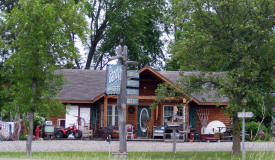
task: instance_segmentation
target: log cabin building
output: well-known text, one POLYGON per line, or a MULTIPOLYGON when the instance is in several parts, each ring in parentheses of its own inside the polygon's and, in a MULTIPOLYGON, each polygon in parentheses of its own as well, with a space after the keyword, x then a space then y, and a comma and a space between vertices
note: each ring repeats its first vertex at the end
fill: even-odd
MULTIPOLYGON (((222 122, 229 127, 231 119, 222 112, 222 106, 228 105, 228 99, 224 97, 219 98, 215 97, 213 91, 205 92, 200 95, 191 95, 192 99, 187 104, 179 106, 180 103, 187 103, 185 98, 174 100, 166 100, 155 108, 149 108, 155 99, 155 90, 158 84, 165 82, 177 88, 176 81, 180 78, 179 71, 157 71, 148 66, 139 70, 140 77, 139 82, 139 96, 136 97, 139 99, 139 105, 127 106, 126 113, 126 124, 130 124, 135 127, 134 137, 148 137, 148 131, 153 129, 152 128, 146 129, 144 116, 149 118, 152 125, 153 126, 165 125, 168 120, 172 115, 174 110, 174 106, 177 106, 177 115, 184 117, 184 121, 187 126, 200 133, 203 124, 200 115, 204 113, 204 120, 206 124, 212 121, 217 120, 222 122), (221 106, 217 107, 218 102, 221 106)), ((84 118, 84 123, 93 129, 95 133, 105 126, 118 126, 118 115, 116 106, 117 100, 117 95, 107 95, 104 93, 105 87, 106 71, 102 70, 88 70, 64 69, 57 72, 64 75, 64 82, 62 91, 58 94, 58 98, 66 107, 66 114, 58 117, 47 118, 47 120, 51 120, 56 127, 67 127, 73 124, 77 124, 78 117, 84 118)), ((193 72, 186 72, 183 74, 189 74, 193 72)))

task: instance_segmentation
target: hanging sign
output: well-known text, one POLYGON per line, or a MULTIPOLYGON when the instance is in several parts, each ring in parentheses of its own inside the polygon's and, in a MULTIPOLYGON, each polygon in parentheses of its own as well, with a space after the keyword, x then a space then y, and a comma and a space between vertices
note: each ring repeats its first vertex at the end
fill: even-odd
POLYGON ((107 68, 106 78, 105 93, 109 95, 110 94, 120 94, 121 78, 122 69, 122 65, 118 64, 114 65, 109 65, 107 68))
MULTIPOLYGON (((126 89, 126 95, 129 96, 139 96, 139 89, 138 89, 140 84, 139 83, 139 72, 135 70, 128 70, 127 73, 127 78, 130 80, 127 80, 127 84, 125 85, 129 88, 126 89)), ((126 98, 126 104, 129 105, 138 105, 139 103, 139 99, 137 98, 126 98)))
POLYGON ((127 73, 127 78, 139 79, 139 72, 135 70, 128 70, 127 73))
POLYGON ((139 88, 139 80, 127 80, 127 87, 132 87, 139 88))
POLYGON ((133 89, 127 88, 126 91, 126 95, 129 96, 139 96, 139 89, 133 89))
POLYGON ((251 112, 238 112, 238 118, 249 118, 253 117, 254 114, 251 112))

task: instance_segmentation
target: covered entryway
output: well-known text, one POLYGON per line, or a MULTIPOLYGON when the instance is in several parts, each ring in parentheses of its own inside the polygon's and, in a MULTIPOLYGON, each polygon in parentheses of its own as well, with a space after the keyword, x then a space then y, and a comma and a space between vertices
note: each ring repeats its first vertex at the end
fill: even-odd
POLYGON ((138 133, 137 136, 140 137, 147 137, 147 119, 150 118, 151 118, 151 110, 149 106, 139 106, 138 109, 138 120, 137 125, 138 131, 137 129, 138 133))

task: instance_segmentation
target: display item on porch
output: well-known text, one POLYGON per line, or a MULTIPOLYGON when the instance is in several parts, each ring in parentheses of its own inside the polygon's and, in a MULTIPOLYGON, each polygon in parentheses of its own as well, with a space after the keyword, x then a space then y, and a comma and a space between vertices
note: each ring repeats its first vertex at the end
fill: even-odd
POLYGON ((153 136, 153 124, 151 118, 147 118, 146 121, 147 136, 148 138, 152 138, 153 136))
POLYGON ((135 113, 135 107, 131 106, 129 107, 128 108, 128 113, 133 114, 135 113))
POLYGON ((204 134, 204 130, 207 126, 208 118, 209 114, 209 110, 205 108, 200 108, 197 110, 197 114, 199 118, 202 128, 201 129, 201 133, 204 134))
POLYGON ((134 139, 134 126, 131 124, 126 124, 126 127, 125 127, 127 131, 126 134, 126 139, 130 139, 128 138, 133 139, 134 139))
POLYGON ((220 121, 214 120, 216 121, 211 121, 204 130, 204 134, 209 134, 222 133, 226 132, 226 127, 224 123, 220 121))

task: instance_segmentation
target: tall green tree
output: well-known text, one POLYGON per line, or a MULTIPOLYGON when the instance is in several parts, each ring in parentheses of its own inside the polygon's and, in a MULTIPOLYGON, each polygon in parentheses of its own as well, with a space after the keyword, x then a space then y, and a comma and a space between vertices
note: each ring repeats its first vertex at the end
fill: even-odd
MULTIPOLYGON (((206 89, 208 86, 216 89, 219 96, 225 96, 229 98, 229 105, 225 108, 229 114, 233 119, 233 144, 232 148, 233 154, 240 154, 240 121, 237 116, 237 112, 241 111, 252 100, 262 101, 266 95, 270 95, 272 91, 274 92, 274 73, 275 56, 274 52, 275 42, 274 26, 275 22, 274 7, 274 1, 270 0, 265 0, 261 1, 257 0, 195 0, 171 0, 172 11, 171 14, 171 19, 175 32, 175 41, 172 47, 172 65, 183 70, 194 70, 201 71, 200 76, 184 77, 180 82, 181 87, 187 92, 194 92, 197 88, 206 89), (219 71, 224 73, 218 75, 210 73, 212 71, 219 71)), ((253 107, 259 107, 258 104, 253 107)))
POLYGON ((103 69, 108 62, 108 58, 115 55, 115 47, 119 45, 127 45, 129 50, 129 59, 135 61, 139 62, 139 68, 140 68, 146 65, 161 65, 159 59, 163 59, 164 55, 161 49, 162 45, 162 41, 160 39, 163 29, 163 21, 162 17, 166 6, 165 0, 149 0, 151 1, 143 0, 94 0, 86 2, 87 14, 90 20, 90 29, 92 30, 88 36, 89 40, 88 52, 85 67, 85 69, 89 69, 93 67, 95 69, 103 69))
POLYGON ((9 28, 9 33, 14 35, 14 38, 9 45, 9 49, 11 53, 5 64, 11 74, 9 77, 9 82, 11 86, 9 89, 12 98, 10 104, 16 105, 20 106, 22 112, 26 113, 29 126, 28 135, 26 145, 26 150, 27 156, 31 156, 31 150, 34 113, 46 111, 49 106, 61 104, 54 100, 54 98, 58 91, 58 87, 62 84, 62 77, 59 75, 55 75, 54 72, 59 64, 68 59, 76 55, 76 50, 74 46, 74 42, 71 38, 72 34, 78 35, 80 38, 84 38, 86 28, 86 24, 81 12, 81 3, 76 4, 74 0, 21 0, 16 7, 12 8, 10 12, 5 12, 3 18, 5 21, 6 28, 9 28))

